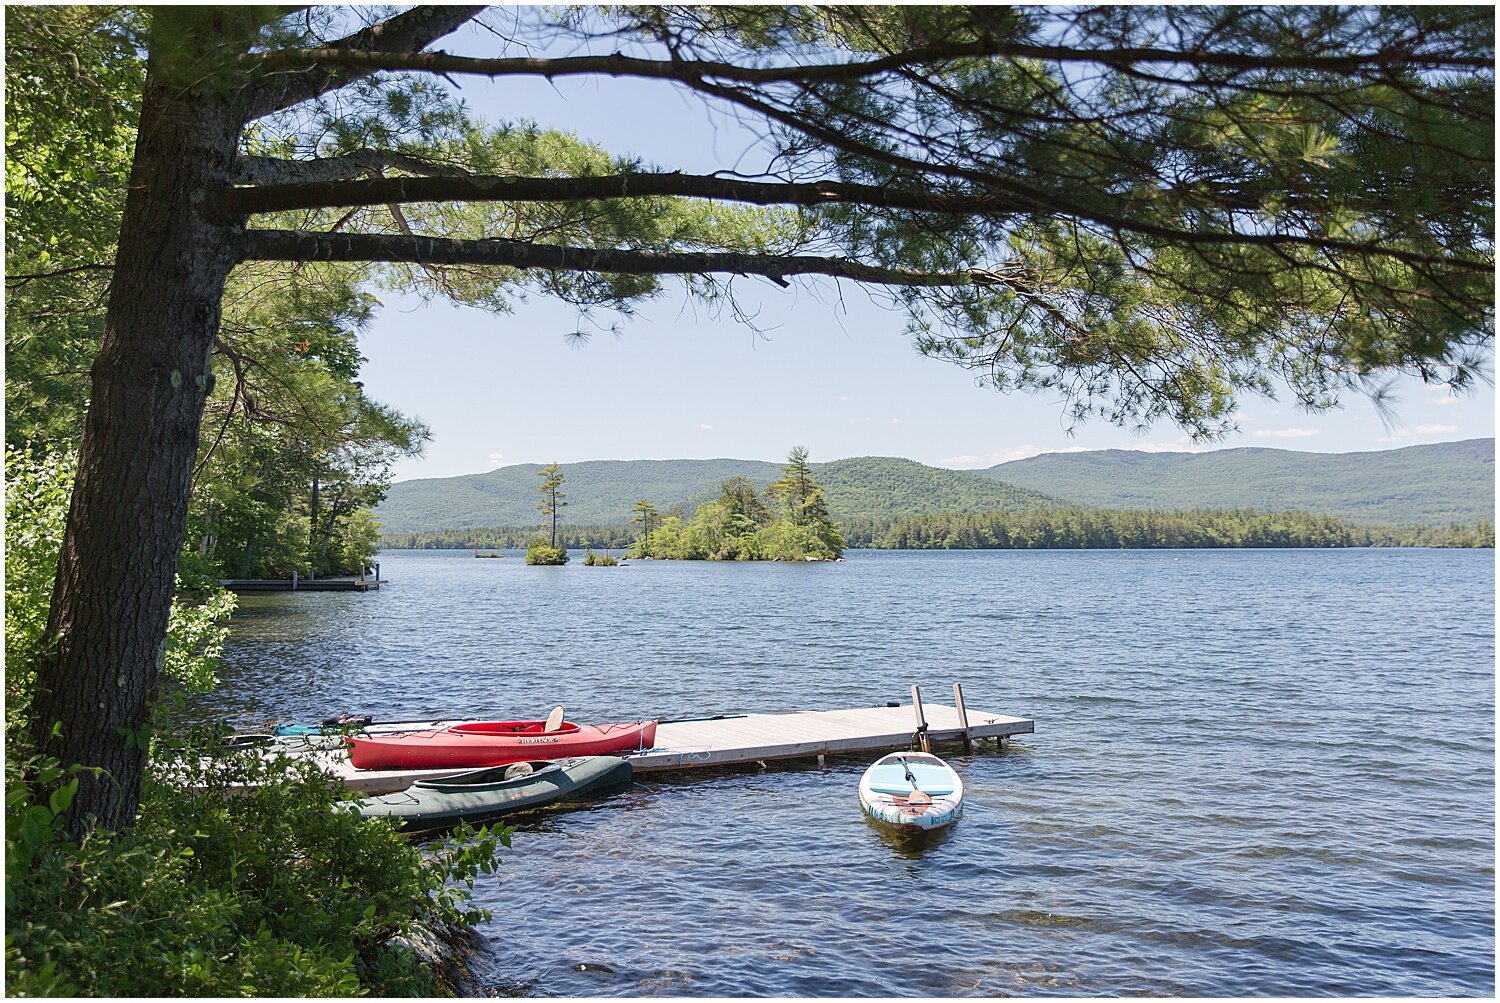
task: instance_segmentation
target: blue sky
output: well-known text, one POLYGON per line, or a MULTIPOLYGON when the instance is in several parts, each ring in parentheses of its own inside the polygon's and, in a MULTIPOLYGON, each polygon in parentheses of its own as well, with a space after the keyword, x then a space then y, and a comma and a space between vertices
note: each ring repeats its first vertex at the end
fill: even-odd
MULTIPOLYGON (((795 444, 808 447, 815 462, 861 455, 896 455, 941 467, 981 467, 1042 452, 1110 448, 1161 450, 1264 446, 1324 452, 1369 450, 1495 434, 1494 390, 1489 386, 1460 398, 1413 380, 1398 385, 1390 424, 1363 397, 1351 396, 1332 413, 1306 414, 1289 402, 1245 398, 1238 419, 1241 431, 1221 444, 1195 447, 1174 427, 1161 424, 1141 435, 1096 421, 1070 431, 1061 401, 1047 396, 1003 395, 975 385, 972 373, 917 354, 903 333, 903 317, 872 302, 852 284, 788 289, 743 279, 736 283, 747 304, 758 305, 761 334, 690 301, 674 286, 613 333, 602 329, 580 346, 564 336, 581 328, 575 309, 538 298, 502 316, 392 294, 362 341, 365 386, 375 398, 427 421, 434 435, 424 457, 396 464, 395 479, 453 476, 520 462, 727 457, 778 460, 795 444)), ((532 118, 549 127, 569 129, 615 153, 638 155, 666 169, 703 172, 732 167, 751 173, 760 167, 752 135, 729 118, 663 83, 590 79, 462 81, 462 94, 475 112, 492 121, 532 118)), ((470 43, 450 49, 494 54, 494 45, 470 43)))

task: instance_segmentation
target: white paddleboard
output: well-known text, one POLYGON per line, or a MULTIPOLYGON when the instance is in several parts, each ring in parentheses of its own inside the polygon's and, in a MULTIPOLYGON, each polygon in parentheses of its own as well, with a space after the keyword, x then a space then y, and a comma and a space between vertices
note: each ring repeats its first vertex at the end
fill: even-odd
POLYGON ((957 773, 937 756, 919 752, 898 752, 882 757, 868 768, 859 783, 860 802, 866 814, 878 821, 898 826, 927 830, 939 829, 952 823, 961 815, 964 793, 963 784, 957 773))

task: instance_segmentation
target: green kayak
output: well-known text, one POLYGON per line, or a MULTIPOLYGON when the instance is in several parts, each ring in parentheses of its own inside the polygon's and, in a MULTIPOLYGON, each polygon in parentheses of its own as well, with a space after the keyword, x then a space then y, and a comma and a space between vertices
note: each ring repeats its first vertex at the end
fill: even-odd
POLYGON ((415 783, 402 792, 340 804, 356 809, 364 816, 395 818, 403 831, 420 832, 449 828, 464 822, 480 821, 583 796, 630 782, 633 770, 628 760, 609 756, 591 756, 552 761, 518 762, 415 783))

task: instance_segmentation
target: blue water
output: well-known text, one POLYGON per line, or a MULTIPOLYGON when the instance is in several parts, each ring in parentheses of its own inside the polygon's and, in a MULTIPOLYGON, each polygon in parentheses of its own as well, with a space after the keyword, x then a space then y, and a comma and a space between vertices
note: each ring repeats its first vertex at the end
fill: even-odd
POLYGON ((639 563, 617 568, 525 568, 518 556, 476 561, 466 552, 385 552, 387 588, 373 593, 244 597, 210 710, 243 722, 312 720, 347 710, 384 718, 540 716, 557 703, 580 721, 877 705, 907 698, 914 682, 936 703, 960 680, 971 708, 1034 717, 1037 733, 971 756, 949 756, 967 784, 966 814, 947 837, 925 846, 899 842, 861 816, 854 791, 866 758, 644 779, 647 783, 593 806, 525 818, 497 878, 480 885, 479 901, 497 912, 479 968, 489 991, 569 995, 1493 995, 1495 987, 1494 551, 1346 551, 990 552, 854 552, 840 565, 639 563))

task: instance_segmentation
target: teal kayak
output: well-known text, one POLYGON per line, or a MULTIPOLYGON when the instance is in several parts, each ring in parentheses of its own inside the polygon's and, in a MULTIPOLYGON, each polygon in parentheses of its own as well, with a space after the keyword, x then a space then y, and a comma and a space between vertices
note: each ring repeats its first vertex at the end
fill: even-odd
POLYGON ((628 760, 610 756, 591 756, 552 761, 524 761, 435 779, 418 781, 402 792, 356 801, 341 802, 341 806, 357 809, 362 816, 392 818, 403 831, 420 832, 449 828, 465 822, 477 822, 584 796, 629 783, 633 770, 628 760))

